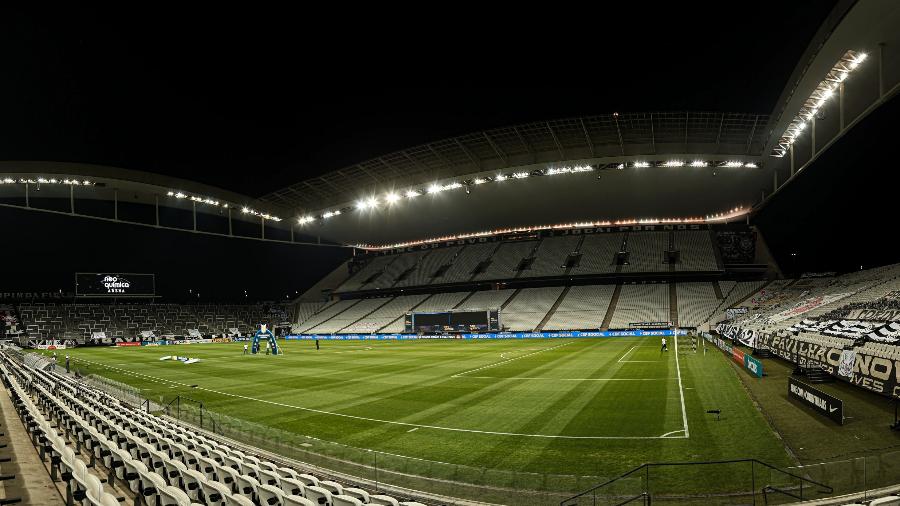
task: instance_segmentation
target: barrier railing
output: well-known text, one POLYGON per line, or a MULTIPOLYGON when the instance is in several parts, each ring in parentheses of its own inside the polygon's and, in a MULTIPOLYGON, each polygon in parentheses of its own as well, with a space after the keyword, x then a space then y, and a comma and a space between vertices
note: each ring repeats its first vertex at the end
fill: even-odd
POLYGON ((775 504, 826 497, 834 494, 834 488, 800 473, 785 470, 755 459, 736 459, 719 461, 697 462, 647 463, 630 470, 620 476, 599 484, 560 502, 560 506, 593 506, 602 505, 617 506, 641 500, 646 504, 686 505, 701 502, 713 504, 723 503, 738 504, 775 504), (703 487, 697 487, 696 483, 702 483, 703 487))

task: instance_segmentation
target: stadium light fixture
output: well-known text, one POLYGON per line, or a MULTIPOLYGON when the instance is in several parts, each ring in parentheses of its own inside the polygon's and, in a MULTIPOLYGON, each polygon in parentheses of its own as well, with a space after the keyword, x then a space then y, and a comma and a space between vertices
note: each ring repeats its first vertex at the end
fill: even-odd
POLYGON ((644 218, 636 219, 583 221, 552 225, 542 225, 515 227, 440 237, 422 240, 385 245, 358 244, 354 247, 371 250, 384 250, 422 245, 434 243, 500 235, 510 233, 519 233, 549 230, 581 228, 644 225, 699 224, 723 221, 741 216, 747 213, 749 209, 743 206, 738 206, 728 211, 706 215, 702 217, 670 218, 644 218))
POLYGON ((512 177, 516 179, 521 179, 529 177, 529 173, 527 172, 517 172, 512 174, 512 177))
POLYGON ((682 167, 686 164, 685 163, 684 161, 676 160, 669 160, 665 162, 664 162, 663 166, 666 167, 682 167))
POLYGON ((649 162, 643 161, 638 161, 632 165, 636 168, 647 168, 650 166, 649 162))
POLYGON ((798 112, 788 125, 770 154, 774 157, 784 157, 790 148, 805 128, 806 122, 811 121, 822 106, 832 97, 834 93, 849 76, 853 72, 867 59, 866 53, 848 50, 841 57, 830 70, 805 101, 798 112))
POLYGON ((315 218, 311 216, 303 216, 305 217, 298 218, 298 222, 300 225, 304 225, 311 222, 315 221, 315 218))
POLYGON ((479 185, 483 184, 487 182, 487 180, 483 178, 476 178, 473 180, 473 184, 478 185, 479 185))
POLYGON ((341 214, 341 210, 336 210, 334 211, 327 212, 322 215, 323 220, 324 219, 328 219, 332 217, 337 216, 341 214))
POLYGON ((408 190, 405 195, 406 197, 411 199, 420 196, 420 192, 413 190, 408 190))
POLYGON ((696 160, 691 162, 690 166, 693 167, 707 167, 708 163, 704 161, 696 160))
POLYGON ((443 187, 439 185, 435 184, 430 185, 427 190, 430 194, 438 193, 442 191, 443 191, 443 187))
POLYGON ((388 204, 392 204, 400 200, 401 197, 397 194, 392 192, 389 193, 384 196, 385 200, 388 204))
POLYGON ((508 179, 508 176, 501 174, 495 177, 495 181, 499 181, 500 182, 504 181, 508 179))

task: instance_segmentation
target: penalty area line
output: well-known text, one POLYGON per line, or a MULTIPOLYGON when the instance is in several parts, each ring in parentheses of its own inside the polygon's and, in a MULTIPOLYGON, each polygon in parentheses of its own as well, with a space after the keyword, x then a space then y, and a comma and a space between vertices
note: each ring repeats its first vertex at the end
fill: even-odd
POLYGON ((494 363, 474 369, 469 370, 452 375, 451 378, 456 378, 475 372, 500 365, 548 351, 550 351, 573 343, 575 341, 570 341, 559 345, 544 349, 528 354, 494 363))

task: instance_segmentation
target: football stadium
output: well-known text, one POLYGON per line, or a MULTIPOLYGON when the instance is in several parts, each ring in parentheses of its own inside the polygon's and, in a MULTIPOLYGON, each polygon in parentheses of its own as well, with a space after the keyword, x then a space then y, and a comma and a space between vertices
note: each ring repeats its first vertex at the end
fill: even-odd
MULTIPOLYGON (((0 504, 222 506, 652 505, 900 505, 900 251, 896 243, 896 148, 900 82, 900 3, 890 0, 843 0, 812 5, 766 27, 749 18, 735 23, 755 32, 742 42, 706 39, 734 57, 707 67, 701 84, 673 84, 672 95, 638 96, 647 84, 590 78, 601 103, 550 118, 544 109, 499 116, 464 109, 452 130, 383 127, 377 139, 332 142, 327 131, 351 128, 371 112, 305 128, 295 152, 315 150, 326 162, 261 151, 248 154, 237 173, 224 159, 242 156, 230 119, 152 118, 169 93, 149 76, 140 115, 117 102, 102 113, 92 98, 134 81, 116 66, 113 85, 80 58, 113 39, 60 37, 59 57, 36 62, 94 76, 63 102, 21 97, 38 130, 24 116, 0 138, 0 220, 6 225, 0 279, 0 504), (220 150, 207 169, 184 150, 182 165, 167 162, 167 131, 197 133, 192 142, 220 150), (760 67, 738 48, 748 56, 779 47, 780 67, 760 67), (718 69, 732 69, 728 79, 706 79, 718 69), (617 110, 623 99, 649 107, 617 110), (137 118, 134 124, 110 121, 117 114, 137 118), (324 169, 297 169, 294 160, 324 169)), ((283 100, 266 83, 250 109, 283 100)), ((414 100, 409 113, 444 121, 428 104, 414 100)), ((40 79, 26 93, 66 86, 65 79, 40 79)), ((374 122, 390 121, 392 101, 385 99, 374 122)), ((121 51, 134 66, 141 58, 131 45, 121 51)))

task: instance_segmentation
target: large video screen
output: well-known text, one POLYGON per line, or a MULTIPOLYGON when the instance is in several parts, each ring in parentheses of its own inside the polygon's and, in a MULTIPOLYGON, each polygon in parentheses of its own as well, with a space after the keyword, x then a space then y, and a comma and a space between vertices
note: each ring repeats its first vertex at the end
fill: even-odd
POLYGON ((413 333, 471 332, 495 331, 499 330, 499 316, 496 310, 481 310, 477 311, 454 311, 430 313, 411 313, 406 320, 406 331, 413 333))
POLYGON ((75 290, 76 296, 87 297, 151 297, 155 295, 155 278, 154 274, 92 273, 76 273, 76 283, 75 290))

